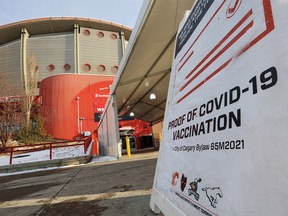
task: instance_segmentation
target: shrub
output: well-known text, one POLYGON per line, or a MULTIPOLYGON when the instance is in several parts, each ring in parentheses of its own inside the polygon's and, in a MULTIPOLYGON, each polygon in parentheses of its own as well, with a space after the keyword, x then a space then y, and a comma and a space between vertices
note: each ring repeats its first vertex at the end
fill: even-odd
POLYGON ((18 130, 15 135, 16 140, 19 142, 26 144, 38 142, 48 141, 51 139, 50 134, 49 136, 44 128, 44 121, 42 116, 40 115, 35 115, 33 119, 32 124, 27 127, 23 127, 18 130))

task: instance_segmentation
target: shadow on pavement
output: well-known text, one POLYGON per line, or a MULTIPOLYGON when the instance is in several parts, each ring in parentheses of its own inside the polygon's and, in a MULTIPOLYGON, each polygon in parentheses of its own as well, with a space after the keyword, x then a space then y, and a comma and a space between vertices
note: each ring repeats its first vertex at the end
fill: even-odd
POLYGON ((155 214, 150 210, 149 205, 151 190, 153 183, 157 158, 142 158, 135 160, 114 161, 101 164, 89 164, 78 167, 63 169, 45 171, 0 177, 0 215, 13 216, 53 216, 89 216, 112 216, 116 215, 141 216, 151 216, 155 214))

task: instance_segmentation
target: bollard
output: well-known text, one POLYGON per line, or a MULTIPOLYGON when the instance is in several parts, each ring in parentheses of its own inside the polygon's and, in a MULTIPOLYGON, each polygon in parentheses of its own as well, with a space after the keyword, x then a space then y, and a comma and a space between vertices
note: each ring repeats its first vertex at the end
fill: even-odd
POLYGON ((162 135, 163 134, 159 133, 159 146, 161 144, 162 140, 162 135))
POLYGON ((49 146, 50 150, 50 161, 52 158, 52 144, 51 142, 49 146))
POLYGON ((10 152, 10 160, 9 164, 11 165, 12 164, 13 152, 13 147, 11 147, 10 152))
POLYGON ((126 136, 126 142, 127 156, 130 157, 131 157, 130 143, 130 140, 128 136, 126 136))

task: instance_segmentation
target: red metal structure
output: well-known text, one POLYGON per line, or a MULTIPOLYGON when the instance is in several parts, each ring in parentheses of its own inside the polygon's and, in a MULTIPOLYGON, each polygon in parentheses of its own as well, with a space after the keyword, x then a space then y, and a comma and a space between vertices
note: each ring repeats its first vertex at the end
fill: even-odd
POLYGON ((129 136, 131 148, 140 149, 146 148, 153 147, 152 133, 152 128, 150 123, 137 119, 123 120, 119 119, 119 125, 120 137, 122 141, 122 148, 126 150, 126 141, 124 137, 129 136))
POLYGON ((40 87, 40 96, 42 99, 42 109, 45 122, 44 126, 48 133, 52 135, 52 137, 60 139, 69 140, 76 139, 82 132, 88 132, 93 133, 98 123, 96 118, 99 117, 103 110, 109 94, 110 86, 114 77, 104 76, 79 75, 73 74, 64 74, 62 75, 58 75, 47 78, 42 81, 40 87))
MULTIPOLYGON (((110 92, 110 86, 112 83, 114 76, 110 76, 69 74, 61 74, 44 79, 40 85, 40 94, 42 110, 45 122, 44 126, 48 133, 54 138, 66 140, 71 140, 80 139, 86 135, 88 136, 93 135, 93 139, 97 144, 97 136, 94 132, 100 119, 110 92)), ((130 118, 119 121, 120 134, 127 133, 134 144, 134 148, 139 149, 153 146, 152 139, 152 126, 147 122, 130 118)), ((98 154, 98 150, 96 144, 93 148, 95 154, 98 154)), ((125 150, 125 142, 122 143, 125 150)))

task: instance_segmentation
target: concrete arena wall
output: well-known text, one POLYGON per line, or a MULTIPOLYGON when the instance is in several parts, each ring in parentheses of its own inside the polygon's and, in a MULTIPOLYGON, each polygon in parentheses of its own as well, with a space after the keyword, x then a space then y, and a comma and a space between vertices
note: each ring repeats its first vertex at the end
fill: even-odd
MULTIPOLYGON (((5 85, 13 86, 14 89, 18 89, 22 86, 20 85, 21 81, 20 62, 20 40, 19 40, 0 46, 0 69, 1 83, 3 78, 4 82, 5 80, 5 85)), ((14 92, 6 92, 0 91, 0 96, 12 96, 14 92), (6 95, 3 94, 8 94, 6 95)))
POLYGON ((119 32, 106 31, 97 29, 85 28, 80 28, 79 41, 79 69, 80 73, 99 74, 111 75, 115 75, 115 72, 111 71, 113 66, 118 66, 123 55, 122 50, 122 46, 119 32), (91 71, 87 72, 83 69, 85 64, 91 64, 91 71), (105 68, 105 72, 100 72, 98 67, 102 64, 105 68), (89 30, 90 35, 85 35, 84 32, 89 30), (103 37, 99 37, 99 35, 103 35, 103 37))
MULTIPOLYGON (((27 65, 32 56, 35 60, 36 67, 34 71, 38 73, 38 82, 48 77, 60 74, 74 73, 87 74, 104 75, 113 76, 117 72, 118 66, 123 55, 123 50, 125 47, 125 39, 123 40, 121 32, 90 28, 79 26, 77 31, 73 31, 57 33, 32 35, 27 31, 27 37, 21 37, 21 33, 19 32, 20 39, 0 45, 0 76, 4 75, 10 87, 17 90, 17 92, 10 93, 5 93, 1 96, 13 96, 21 93, 21 83, 23 82, 24 66, 21 62, 23 58, 25 58, 27 65), (89 65, 90 69, 86 71, 85 66, 89 65), (103 37, 99 37, 99 33, 103 33, 103 37), (89 31, 89 35, 84 33, 89 31)), ((25 24, 21 27, 25 30, 25 24)))
POLYGON ((36 37, 32 37, 27 40, 27 57, 30 58, 34 55, 35 57, 37 67, 38 65, 39 81, 40 81, 52 75, 54 75, 68 72, 69 73, 74 73, 74 35, 70 33, 65 34, 57 35, 46 35, 36 37), (54 71, 48 71, 48 65, 52 64, 56 67, 54 71), (66 64, 68 64, 72 67, 69 71, 65 71, 64 66, 66 64))

